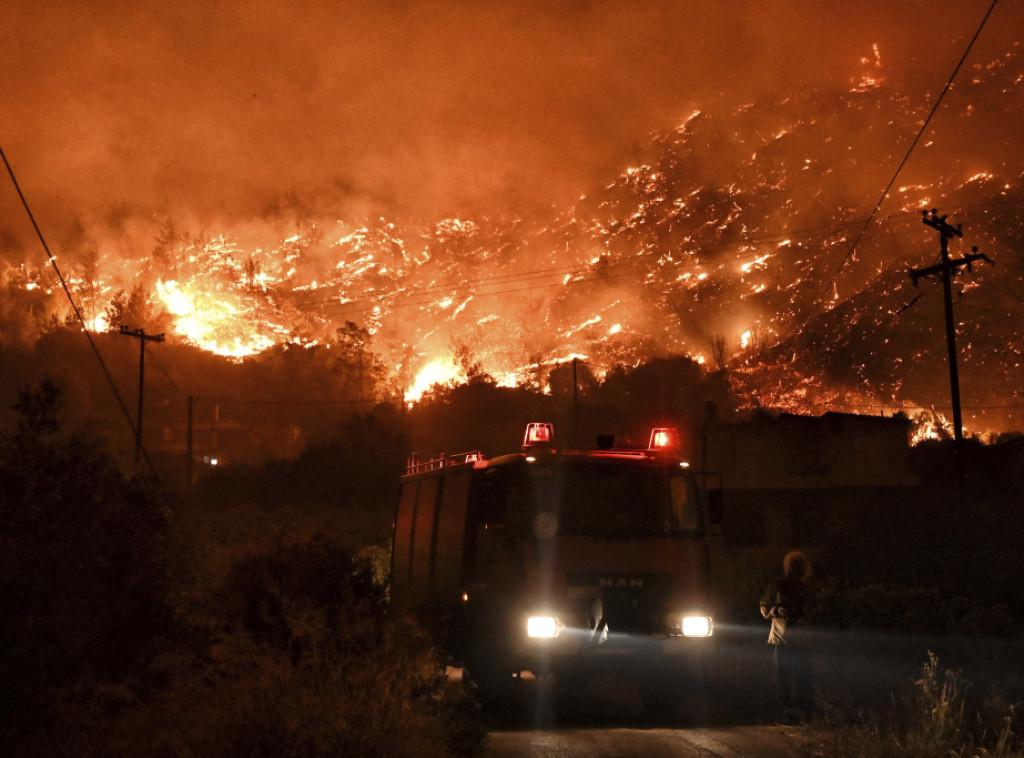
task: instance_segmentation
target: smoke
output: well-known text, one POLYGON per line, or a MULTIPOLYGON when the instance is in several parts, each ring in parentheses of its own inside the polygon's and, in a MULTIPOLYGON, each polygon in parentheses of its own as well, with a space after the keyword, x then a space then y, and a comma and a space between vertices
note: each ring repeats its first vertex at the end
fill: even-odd
MULTIPOLYGON (((512 2, 274 2, 91 3, 14 0, 6 6, 0 57, 4 72, 0 140, 45 228, 66 230, 81 222, 116 229, 117 219, 161 213, 205 225, 252 220, 328 208, 338 215, 436 216, 528 212, 568 202, 615 176, 650 140, 710 101, 747 102, 847 82, 877 42, 895 74, 921 78, 921 94, 936 92, 981 13, 955 2, 830 4, 786 2, 744 3, 590 1, 512 2)), ((24 240, 20 211, 6 186, 0 196, 0 229, 24 240)))

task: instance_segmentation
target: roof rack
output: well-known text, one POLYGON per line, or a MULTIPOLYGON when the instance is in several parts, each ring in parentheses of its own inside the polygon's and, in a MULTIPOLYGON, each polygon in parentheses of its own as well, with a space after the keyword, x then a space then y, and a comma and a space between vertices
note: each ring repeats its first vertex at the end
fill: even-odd
POLYGON ((638 459, 653 459, 661 457, 657 451, 642 449, 616 448, 598 449, 581 451, 588 455, 595 457, 634 458, 638 459))
POLYGON ((406 474, 420 473, 450 466, 475 462, 485 460, 483 453, 478 450, 450 455, 442 454, 438 457, 425 461, 417 461, 414 454, 407 461, 406 474))

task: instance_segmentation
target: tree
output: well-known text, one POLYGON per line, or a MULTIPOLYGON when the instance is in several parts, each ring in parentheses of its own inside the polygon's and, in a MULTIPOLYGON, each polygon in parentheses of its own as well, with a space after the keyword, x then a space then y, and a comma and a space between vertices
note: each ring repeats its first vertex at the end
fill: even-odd
POLYGON ((136 284, 130 294, 121 289, 112 299, 106 310, 107 321, 111 330, 116 330, 121 327, 142 328, 152 333, 168 331, 172 322, 168 313, 155 305, 149 292, 142 284, 136 284))
POLYGON ((574 362, 570 361, 558 365, 549 373, 548 382, 552 395, 564 397, 571 397, 577 392, 583 394, 590 392, 598 385, 598 381, 587 362, 578 360, 574 362))
POLYGON ((388 373, 378 355, 370 351, 371 336, 369 330, 351 321, 346 320, 343 326, 336 329, 336 344, 340 351, 340 357, 343 367, 355 379, 356 399, 367 400, 375 398, 388 373))
POLYGON ((465 375, 469 383, 484 383, 493 384, 495 379, 483 371, 481 364, 476 359, 472 349, 467 341, 454 338, 451 341, 452 358, 453 362, 465 375))
POLYGON ((0 603, 6 620, 0 627, 0 742, 9 729, 20 727, 44 710, 60 690, 117 680, 136 670, 154 651, 157 638, 169 630, 171 615, 166 599, 169 581, 164 547, 165 523, 163 503, 151 481, 125 478, 101 444, 80 434, 64 434, 60 422, 64 390, 49 380, 37 386, 20 388, 15 408, 19 415, 15 431, 0 434, 0 603))

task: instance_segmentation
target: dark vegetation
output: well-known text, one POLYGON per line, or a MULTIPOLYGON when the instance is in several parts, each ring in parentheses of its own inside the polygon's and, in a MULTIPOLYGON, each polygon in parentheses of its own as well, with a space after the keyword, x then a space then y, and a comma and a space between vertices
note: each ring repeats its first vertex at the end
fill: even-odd
POLYGON ((968 442, 957 463, 951 444, 925 443, 913 449, 912 463, 921 482, 898 507, 879 508, 866 501, 853 517, 836 524, 820 550, 823 591, 831 594, 826 621, 839 628, 865 628, 916 633, 943 633, 955 635, 1009 637, 1021 634, 1024 617, 1024 600, 1020 580, 1024 550, 1024 510, 1020 506, 1024 483, 1024 448, 1014 442, 991 447, 968 442))
POLYGON ((68 695, 85 682, 118 681, 130 676, 152 658, 172 628, 170 599, 173 564, 165 543, 168 511, 152 481, 124 479, 111 459, 83 434, 64 434, 57 419, 61 397, 58 387, 48 383, 23 393, 17 407, 22 416, 15 431, 0 438, 0 545, 0 602, 6 620, 0 626, 0 717, 4 730, 34 728, 36 718, 49 719, 47 708, 56 692, 68 695))
POLYGON ((943 668, 938 657, 930 651, 919 673, 893 697, 889 707, 879 710, 827 707, 818 725, 825 735, 822 741, 828 755, 841 756, 877 756, 881 758, 938 758, 946 756, 968 756, 980 758, 1019 758, 1024 755, 1024 745, 1019 732, 1019 702, 1008 701, 1003 693, 970 681, 960 669, 943 668))
MULTIPOLYGON (((390 615, 387 602, 388 543, 399 475, 410 452, 426 456, 478 448, 491 455, 517 448, 525 420, 550 420, 584 444, 612 429, 645 443, 648 428, 669 418, 691 429, 708 419, 708 402, 729 413, 725 376, 707 373, 687 359, 667 358, 593 380, 574 398, 568 366, 553 375, 550 394, 498 387, 482 374, 463 387, 436 390, 413 409, 356 405, 319 422, 334 425, 294 456, 203 471, 194 492, 125 471, 120 435, 101 436, 93 422, 99 407, 76 374, 72 381, 23 383, 0 427, 0 599, 7 620, 0 627, 0 750, 9 755, 470 755, 479 751, 483 736, 471 696, 444 677, 446 663, 429 638, 411 620, 390 615)), ((812 547, 825 609, 822 622, 839 629, 968 635, 979 639, 1020 634, 1024 597, 1018 590, 1024 524, 1021 517, 1022 455, 1013 444, 968 448, 966 486, 960 489, 947 445, 917 448, 914 461, 923 479, 902 508, 880 511, 869 503, 812 547)), ((901 708, 931 713, 946 701, 962 721, 942 739, 994 754, 1013 755, 1011 722, 1000 722, 1008 700, 975 702, 933 662, 901 708)), ((774 574, 784 546, 767 547, 718 589, 737 616, 754 607, 764 580, 774 574)), ((859 721, 847 710, 830 714, 830 726, 906 743, 915 720, 859 721)))
POLYGON ((427 636, 409 619, 388 615, 386 578, 372 549, 359 554, 345 544, 386 536, 385 493, 394 483, 395 456, 364 457, 400 443, 399 424, 369 417, 354 417, 349 427, 370 449, 342 441, 311 449, 291 466, 230 472, 210 482, 193 504, 169 496, 154 481, 123 475, 99 438, 65 431, 60 424, 62 392, 49 382, 20 392, 17 426, 3 435, 0 451, 0 520, 3 542, 0 593, 6 620, 0 630, 0 748, 6 755, 441 756, 473 753, 483 734, 468 713, 473 704, 462 689, 447 683, 444 665, 427 636), (265 491, 268 481, 309 479, 314 470, 336 484, 344 473, 350 486, 340 505, 356 514, 355 497, 364 497, 361 532, 346 519, 325 533, 336 518, 323 486, 265 491), (293 531, 288 516, 299 511, 304 519, 293 531), (281 512, 273 509, 274 495, 287 502, 281 512), (240 489, 224 499, 233 481, 240 489))

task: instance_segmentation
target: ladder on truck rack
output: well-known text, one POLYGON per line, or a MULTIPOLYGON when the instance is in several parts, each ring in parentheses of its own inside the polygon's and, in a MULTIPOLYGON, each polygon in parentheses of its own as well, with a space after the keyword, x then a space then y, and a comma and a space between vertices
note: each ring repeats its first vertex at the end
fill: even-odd
POLYGON ((425 461, 417 461, 415 454, 407 460, 406 475, 420 473, 459 464, 472 463, 485 460, 481 451, 477 450, 452 455, 442 454, 438 457, 425 461))

